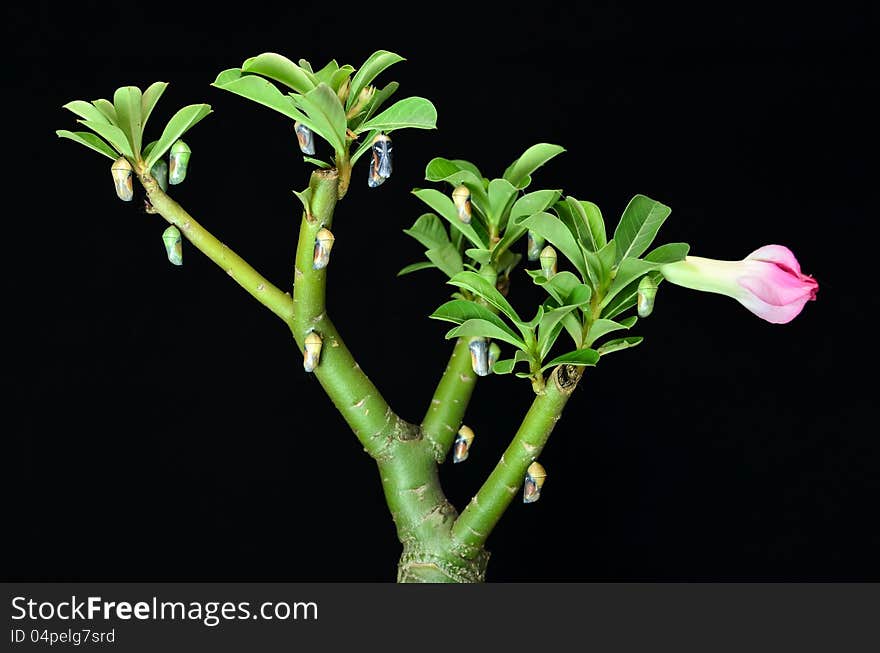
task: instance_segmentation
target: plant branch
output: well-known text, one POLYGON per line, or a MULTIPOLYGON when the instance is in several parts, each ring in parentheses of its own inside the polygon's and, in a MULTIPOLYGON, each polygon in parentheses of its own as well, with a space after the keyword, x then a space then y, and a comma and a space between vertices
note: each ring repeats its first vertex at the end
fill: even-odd
POLYGON ((422 422, 422 431, 434 450, 434 456, 437 462, 442 462, 451 447, 473 392, 476 382, 476 377, 471 364, 467 338, 458 338, 446 368, 436 389, 427 412, 422 422))
POLYGON ((563 409, 580 378, 583 368, 567 365, 556 367, 547 383, 545 393, 536 397, 513 439, 489 477, 456 521, 452 531, 453 547, 466 557, 477 554, 522 485, 527 467, 539 456, 562 413, 563 409))
POLYGON ((252 296, 289 325, 293 318, 293 300, 290 295, 282 291, 267 280, 242 258, 214 236, 194 219, 182 206, 161 190, 157 182, 143 167, 143 162, 138 162, 136 170, 139 178, 147 194, 152 210, 177 227, 186 239, 221 268, 252 296))

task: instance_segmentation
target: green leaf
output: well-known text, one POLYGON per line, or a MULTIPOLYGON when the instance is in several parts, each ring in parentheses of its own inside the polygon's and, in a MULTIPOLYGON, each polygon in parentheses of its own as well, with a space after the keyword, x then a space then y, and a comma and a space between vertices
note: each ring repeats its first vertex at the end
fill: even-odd
POLYGON ((486 216, 490 224, 496 225, 500 226, 506 219, 506 215, 517 195, 518 191, 511 183, 504 179, 494 179, 489 183, 488 190, 488 203, 486 216))
POLYGON ((142 140, 142 123, 141 114, 142 92, 137 86, 126 86, 117 89, 114 94, 114 105, 117 115, 118 125, 126 135, 131 146, 132 151, 137 159, 140 155, 142 140))
POLYGON ((465 254, 478 263, 487 265, 491 263, 491 252, 486 249, 470 248, 465 250, 465 254))
POLYGON ((538 347, 540 359, 543 359, 551 349, 561 331, 563 318, 578 307, 573 306, 564 306, 545 312, 540 322, 538 329, 538 347))
POLYGON ((540 271, 528 270, 527 273, 532 277, 535 284, 541 286, 556 300, 562 305, 566 304, 567 299, 576 287, 583 285, 578 277, 568 271, 561 271, 548 280, 540 271))
POLYGON ((120 128, 105 122, 97 122, 89 120, 79 120, 79 122, 95 132, 102 137, 118 152, 134 160, 135 158, 127 138, 124 132, 120 128))
POLYGON ((388 132, 398 129, 405 128, 436 129, 437 113, 435 107, 429 100, 419 97, 408 97, 397 102, 385 110, 360 125, 355 132, 359 133, 369 130, 378 130, 388 132))
POLYGON ((339 154, 346 151, 345 147, 347 123, 344 110, 341 103, 335 93, 327 84, 321 83, 304 95, 295 95, 291 96, 299 109, 307 114, 311 122, 310 128, 330 144, 335 153, 339 154))
POLYGON ((268 107, 288 117, 301 122, 310 128, 313 128, 313 122, 298 109, 291 96, 282 93, 275 85, 263 78, 255 75, 242 75, 240 69, 227 69, 219 74, 212 86, 226 90, 268 107))
POLYGON ((580 366, 593 366, 599 361, 599 353, 592 349, 579 349, 559 356, 542 366, 541 371, 554 367, 561 364, 570 364, 580 366))
POLYGON ((523 216, 530 216, 536 213, 544 212, 556 202, 561 194, 561 190, 538 190, 523 195, 516 200, 510 210, 510 220, 513 221, 523 216))
POLYGON ((590 347, 596 340, 614 331, 631 328, 637 318, 634 315, 632 319, 623 320, 619 322, 608 319, 598 319, 593 322, 591 326, 586 343, 590 347))
POLYGON ((399 83, 393 80, 382 89, 375 92, 366 110, 363 115, 363 120, 367 120, 374 115, 377 110, 394 94, 399 87, 399 83))
POLYGON ((327 83, 334 91, 338 93, 344 82, 354 71, 353 66, 347 64, 338 68, 333 74, 327 83))
POLYGON ((387 68, 395 63, 406 60, 404 58, 394 53, 383 50, 379 50, 372 54, 357 71, 352 79, 349 96, 346 106, 346 109, 350 108, 356 101, 362 89, 368 85, 382 72, 387 68))
POLYGON ((57 130, 56 134, 60 137, 69 139, 102 154, 115 161, 118 157, 118 153, 99 137, 92 133, 88 132, 73 132, 66 130, 57 130))
POLYGON ((310 203, 312 195, 312 189, 307 187, 304 191, 300 191, 292 190, 293 194, 297 197, 303 206, 306 213, 309 214, 311 213, 310 203))
POLYGON ((431 160, 426 167, 425 176, 426 180, 435 182, 444 181, 454 186, 463 184, 472 192, 472 202, 482 210, 487 210, 489 206, 489 198, 481 176, 462 164, 466 164, 468 162, 454 161, 438 157, 431 160))
POLYGON ((106 115, 91 103, 81 100, 76 100, 67 103, 61 107, 67 109, 83 119, 99 123, 113 124, 106 115))
POLYGON ((334 59, 327 63, 323 68, 318 71, 313 73, 318 81, 324 83, 333 88, 331 82, 333 76, 339 69, 338 62, 334 59))
POLYGON ((643 341, 643 337, 628 337, 609 341, 600 346, 597 350, 601 356, 611 353, 636 346, 643 341))
POLYGON ((436 265, 428 261, 423 261, 415 263, 406 266, 400 270, 397 274, 397 276, 402 276, 419 270, 432 268, 436 268, 436 265))
POLYGON ((157 143, 150 152, 149 157, 145 160, 146 168, 150 169, 155 162, 165 154, 174 142, 205 117, 211 113, 211 107, 207 104, 194 104, 182 108, 170 119, 157 143))
POLYGON ((307 156, 303 156, 303 160, 308 163, 311 163, 323 169, 327 169, 333 166, 329 163, 317 158, 307 156))
MULTIPOLYGON (((618 292, 614 298, 603 308, 601 316, 604 318, 612 319, 635 305, 637 300, 638 285, 640 280, 636 279, 622 290, 618 292)), ((653 271, 648 273, 652 280, 659 285, 663 278, 661 274, 657 271, 653 271)))
POLYGON ((596 249, 600 249, 607 244, 607 240, 604 220, 598 206, 592 202, 586 201, 580 201, 579 203, 584 212, 589 229, 596 244, 596 249))
POLYGON ((579 349, 583 346, 583 325, 580 320, 578 315, 574 312, 565 315, 562 321, 563 326, 572 339, 576 347, 579 349))
POLYGON ((525 343, 520 339, 514 336, 507 330, 499 328, 496 324, 482 319, 470 319, 446 333, 445 338, 450 339, 456 337, 485 337, 506 342, 520 349, 525 349, 525 343))
POLYGON ((504 173, 504 178, 517 188, 522 189, 528 186, 531 181, 530 176, 532 172, 565 150, 561 146, 543 143, 539 143, 528 148, 504 173))
POLYGON ((472 244, 478 248, 484 249, 488 247, 488 242, 484 242, 477 233, 472 225, 463 223, 458 217, 457 211, 450 197, 434 189, 417 189, 412 192, 434 210, 442 217, 448 221, 452 227, 464 235, 472 244))
POLYGON ((659 229, 671 212, 671 208, 643 195, 635 195, 627 206, 615 231, 613 239, 617 244, 617 262, 628 257, 637 258, 648 248, 655 237, 659 229))
POLYGON ((103 98, 92 101, 92 103, 111 124, 118 126, 118 122, 115 108, 111 102, 103 98))
POLYGON ((500 255, 509 250, 512 245, 527 232, 526 228, 516 222, 520 219, 544 211, 556 201, 562 192, 557 190, 541 190, 526 194, 515 201, 511 209, 507 220, 498 225, 505 230, 500 241, 493 250, 493 257, 497 259, 500 255))
POLYGON ((620 261, 614 279, 602 300, 600 307, 606 306, 614 297, 619 292, 629 285, 632 281, 640 278, 650 271, 657 268, 662 264, 633 258, 626 258, 620 261))
POLYGON ((498 374, 508 374, 512 372, 517 362, 519 362, 514 359, 501 359, 496 361, 492 368, 493 373, 498 374))
POLYGON ((412 237, 429 249, 438 248, 442 247, 450 242, 446 229, 438 217, 432 213, 425 213, 417 219, 411 228, 402 231, 412 237))
POLYGON ((434 319, 443 320, 459 324, 474 319, 487 321, 504 331, 513 339, 519 339, 515 332, 494 313, 484 306, 472 301, 456 299, 449 301, 438 307, 430 317, 434 319))
POLYGON ((142 96, 141 109, 142 132, 145 128, 148 120, 158 101, 169 84, 165 82, 155 82, 148 87, 144 92, 142 96))
POLYGON ((519 225, 531 230, 549 242, 567 258, 583 276, 588 276, 582 251, 568 227, 558 218, 546 212, 540 212, 520 221, 519 225))
POLYGON ((688 253, 689 247, 688 243, 667 243, 656 248, 644 256, 644 260, 662 264, 670 263, 684 260, 688 253))
POLYGON ((603 220, 597 206, 591 203, 579 201, 573 197, 569 196, 555 207, 561 219, 568 225, 570 230, 576 235, 579 242, 587 251, 596 252, 607 244, 603 220))
POLYGON ((427 250, 424 255, 450 278, 463 270, 463 262, 459 252, 450 242, 437 248, 427 250))
POLYGON ((481 297, 508 317, 517 324, 524 324, 524 323, 505 297, 485 278, 474 272, 464 271, 451 278, 448 283, 455 286, 466 289, 481 297))
POLYGON ((313 77, 287 57, 273 52, 267 52, 248 59, 242 64, 241 71, 247 73, 253 73, 264 76, 279 82, 299 93, 304 94, 312 90, 316 87, 313 77))

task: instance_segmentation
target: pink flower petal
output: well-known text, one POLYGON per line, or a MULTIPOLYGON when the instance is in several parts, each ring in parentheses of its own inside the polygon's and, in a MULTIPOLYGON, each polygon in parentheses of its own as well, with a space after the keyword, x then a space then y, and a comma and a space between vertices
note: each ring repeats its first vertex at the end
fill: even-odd
POLYGON ((746 257, 746 260, 756 260, 774 263, 800 276, 801 272, 799 263, 793 253, 787 247, 779 245, 766 245, 754 251, 746 257))
POLYGON ((756 295, 745 293, 737 298, 738 301, 755 315, 771 323, 778 324, 784 324, 789 322, 795 318, 802 310, 807 300, 813 298, 804 297, 789 304, 780 306, 767 303, 759 299, 756 295))
POLYGON ((819 285, 810 277, 805 275, 795 275, 773 263, 754 262, 749 264, 749 269, 737 278, 737 282, 765 302, 772 305, 781 306, 804 298, 813 300, 819 285))

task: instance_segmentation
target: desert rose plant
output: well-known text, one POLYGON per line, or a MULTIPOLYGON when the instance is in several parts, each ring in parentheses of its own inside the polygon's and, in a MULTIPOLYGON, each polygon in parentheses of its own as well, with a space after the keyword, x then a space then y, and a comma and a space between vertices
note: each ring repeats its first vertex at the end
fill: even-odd
POLYGON ((148 121, 167 84, 119 87, 111 100, 73 101, 65 105, 88 131, 58 133, 111 159, 111 177, 119 199, 129 202, 135 198, 135 178, 143 188, 147 212, 170 223, 162 235, 170 263, 182 266, 185 246, 199 250, 288 326, 303 356, 303 373, 313 374, 366 451, 375 461, 402 548, 397 577, 399 582, 476 582, 484 580, 488 558, 487 540, 512 500, 537 503, 548 474, 540 462, 541 453, 583 375, 614 352, 640 345, 642 338, 632 334, 639 319, 650 317, 661 281, 732 297, 760 318, 776 324, 792 321, 817 294, 817 281, 802 272, 795 255, 783 245, 764 245, 738 262, 690 256, 687 243, 670 243, 650 248, 671 209, 655 199, 636 194, 611 232, 598 206, 553 188, 535 188, 533 177, 541 166, 564 151, 562 146, 548 143, 523 144, 524 153, 498 177, 489 178, 470 161, 437 157, 426 163, 426 187, 412 190, 424 211, 405 232, 425 247, 425 259, 403 267, 400 275, 434 267, 447 277, 452 296, 429 316, 452 324, 445 338, 454 341, 449 361, 420 424, 403 421, 357 363, 326 311, 325 296, 333 256, 335 212, 353 182, 378 187, 394 174, 393 132, 404 128, 435 129, 436 109, 427 98, 409 97, 392 102, 398 83, 376 84, 387 68, 403 60, 398 54, 378 50, 358 68, 332 61, 318 69, 275 53, 263 53, 218 74, 212 86, 261 104, 293 121, 288 136, 312 170, 308 186, 294 195, 303 207, 291 289, 277 287, 201 225, 169 193, 170 187, 185 181, 193 150, 182 137, 212 111, 208 104, 189 105, 177 111, 153 141, 146 141, 148 121), (530 383, 534 396, 503 455, 468 504, 460 511, 445 498, 439 467, 450 455, 455 463, 465 462, 477 435, 466 423, 466 410, 478 378, 512 373, 530 383), (507 298, 517 284, 529 279, 543 291, 544 299, 525 314, 507 298))

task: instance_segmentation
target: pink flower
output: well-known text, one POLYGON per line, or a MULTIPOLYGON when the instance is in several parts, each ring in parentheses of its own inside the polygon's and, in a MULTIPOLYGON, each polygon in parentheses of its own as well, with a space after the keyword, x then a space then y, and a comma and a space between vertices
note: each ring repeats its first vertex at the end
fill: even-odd
POLYGON ((740 261, 725 261, 689 256, 682 261, 663 265, 659 270, 670 283, 693 289, 718 293, 734 298, 755 314, 768 322, 781 324, 789 322, 800 313, 807 301, 814 300, 818 289, 818 284, 811 276, 802 274, 797 260, 789 249, 780 245, 767 245, 756 250, 740 261))

